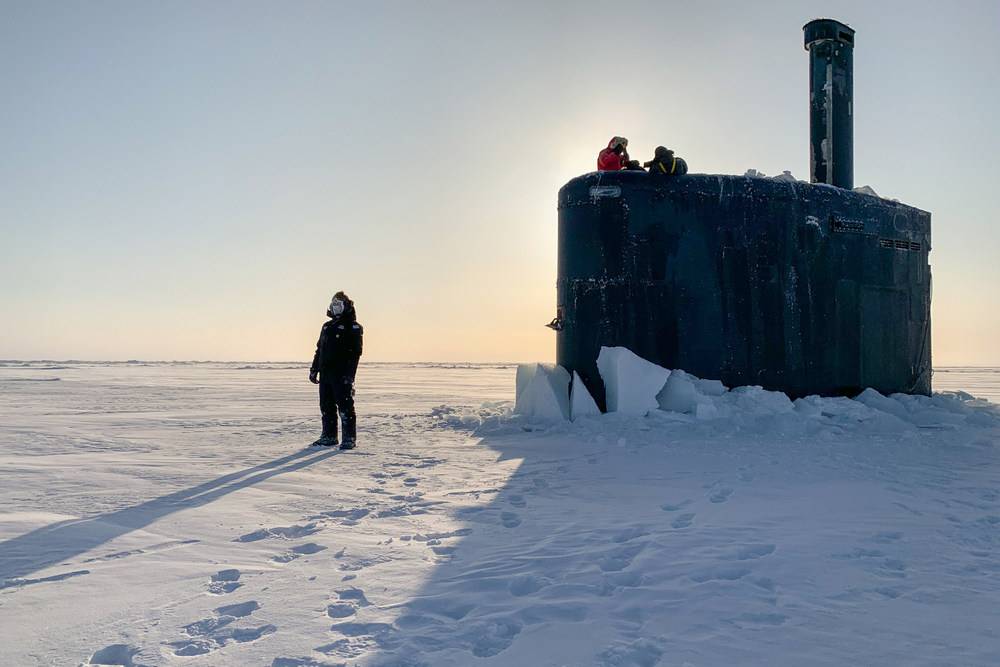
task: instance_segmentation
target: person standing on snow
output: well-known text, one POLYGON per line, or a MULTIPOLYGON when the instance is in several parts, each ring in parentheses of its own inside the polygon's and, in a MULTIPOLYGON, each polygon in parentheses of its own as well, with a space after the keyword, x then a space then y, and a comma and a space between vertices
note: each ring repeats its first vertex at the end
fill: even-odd
POLYGON ((338 442, 338 414, 342 425, 344 438, 340 449, 353 449, 356 445, 356 417, 354 401, 354 385, 357 369, 362 352, 363 328, 358 322, 353 301, 343 292, 339 291, 334 295, 326 315, 332 319, 323 324, 308 379, 318 385, 322 420, 322 436, 312 445, 317 446, 336 446, 338 442))
POLYGON ((599 171, 618 171, 623 169, 634 170, 642 170, 637 161, 630 160, 627 150, 628 139, 616 136, 609 141, 607 148, 601 150, 598 156, 597 165, 599 171))

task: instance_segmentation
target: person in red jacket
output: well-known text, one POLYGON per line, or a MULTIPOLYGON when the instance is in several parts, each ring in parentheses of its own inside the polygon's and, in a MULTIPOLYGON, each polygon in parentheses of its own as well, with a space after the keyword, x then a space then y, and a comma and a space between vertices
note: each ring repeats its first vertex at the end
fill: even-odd
POLYGON ((607 148, 601 150, 598 156, 597 165, 599 171, 616 171, 624 169, 641 169, 638 162, 630 160, 627 150, 628 139, 616 136, 609 141, 607 148))
POLYGON ((615 136, 609 142, 607 148, 601 150, 597 159, 597 168, 601 171, 617 171, 622 169, 628 159, 628 155, 626 150, 628 141, 626 138, 615 136))

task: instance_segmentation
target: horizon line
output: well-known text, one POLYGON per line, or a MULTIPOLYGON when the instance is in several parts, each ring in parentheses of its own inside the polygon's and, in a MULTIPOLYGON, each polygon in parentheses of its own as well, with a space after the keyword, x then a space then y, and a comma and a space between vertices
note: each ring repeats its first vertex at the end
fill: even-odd
MULTIPOLYGON (((108 359, 0 359, 0 364, 18 363, 23 364, 27 363, 76 364, 84 363, 95 364, 119 364, 123 365, 154 364, 267 364, 271 365, 286 364, 307 366, 311 365, 311 361, 291 360, 268 361, 258 360, 217 360, 179 359, 169 360, 135 359, 120 360, 108 359)), ((444 360, 426 361, 408 360, 376 361, 364 361, 363 364, 459 364, 482 365, 516 365, 528 363, 552 363, 543 361, 464 361, 444 360)), ((1000 369, 1000 363, 980 365, 957 364, 932 367, 932 371, 958 369, 1000 369)))

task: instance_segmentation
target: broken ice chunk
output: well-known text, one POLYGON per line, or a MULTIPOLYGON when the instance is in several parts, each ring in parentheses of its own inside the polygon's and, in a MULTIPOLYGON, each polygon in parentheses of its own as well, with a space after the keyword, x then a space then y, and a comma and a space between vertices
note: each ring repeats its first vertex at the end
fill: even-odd
POLYGON ((684 413, 693 413, 700 401, 701 396, 692 379, 687 373, 681 370, 673 370, 662 389, 657 396, 660 409, 673 412, 684 413))
POLYGON ((518 367, 516 379, 517 393, 514 412, 525 416, 551 420, 568 420, 570 416, 569 392, 570 380, 569 373, 560 366, 545 364, 523 364, 518 367))
POLYGON ((571 417, 574 421, 580 417, 593 416, 597 416, 601 414, 599 408, 578 374, 574 370, 570 398, 570 407, 571 417))
POLYGON ((598 369, 605 385, 607 410, 611 412, 642 416, 659 407, 656 397, 668 379, 670 371, 658 365, 643 359, 624 347, 602 347, 597 362, 598 369))

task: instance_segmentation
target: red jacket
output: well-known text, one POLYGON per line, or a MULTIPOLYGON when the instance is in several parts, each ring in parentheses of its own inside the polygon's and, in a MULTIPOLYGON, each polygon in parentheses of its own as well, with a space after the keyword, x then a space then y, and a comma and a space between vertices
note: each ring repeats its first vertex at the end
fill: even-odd
POLYGON ((613 138, 609 143, 607 148, 600 151, 597 161, 597 168, 601 171, 615 171, 623 169, 628 159, 627 152, 623 151, 621 155, 615 153, 612 145, 614 141, 613 138))
POLYGON ((623 157, 615 153, 613 149, 609 148, 605 148, 599 152, 597 163, 597 168, 601 171, 614 171, 621 170, 623 166, 623 157))

